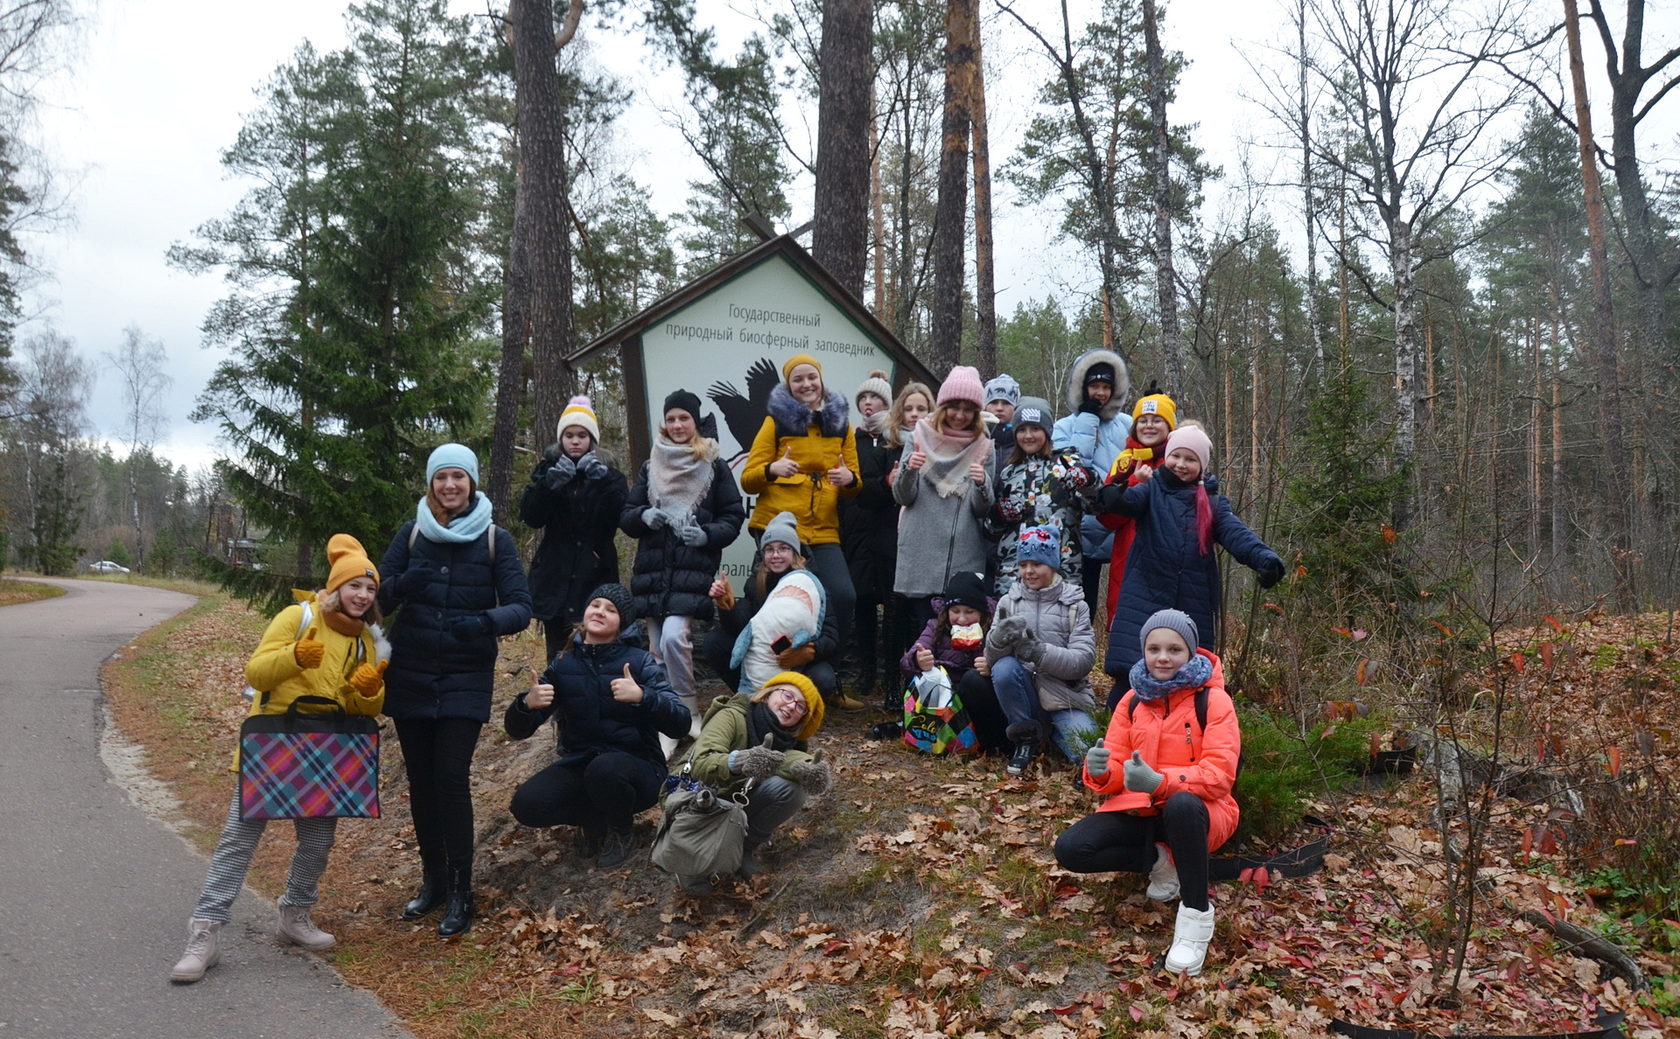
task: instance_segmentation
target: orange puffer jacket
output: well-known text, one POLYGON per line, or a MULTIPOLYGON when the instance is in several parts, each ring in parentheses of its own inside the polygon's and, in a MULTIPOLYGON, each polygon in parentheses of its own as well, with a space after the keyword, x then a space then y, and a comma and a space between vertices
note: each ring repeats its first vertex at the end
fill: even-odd
POLYGON ((1212 661, 1205 732, 1197 723, 1194 704, 1197 686, 1171 692, 1164 700, 1137 703, 1135 713, 1131 708, 1136 696, 1130 689, 1118 704, 1103 740, 1111 753, 1110 770, 1095 779, 1085 772, 1084 783, 1099 794, 1109 795, 1099 811, 1129 811, 1142 815, 1154 815, 1168 798, 1179 792, 1191 792, 1203 801, 1209 813, 1209 850, 1216 849, 1233 835, 1239 820, 1239 809, 1232 792, 1241 748, 1241 735, 1232 700, 1225 691, 1221 661, 1218 656, 1200 648, 1196 651, 1212 661), (1166 777, 1152 795, 1127 790, 1124 785, 1123 765, 1135 751, 1141 752, 1141 759, 1166 777))

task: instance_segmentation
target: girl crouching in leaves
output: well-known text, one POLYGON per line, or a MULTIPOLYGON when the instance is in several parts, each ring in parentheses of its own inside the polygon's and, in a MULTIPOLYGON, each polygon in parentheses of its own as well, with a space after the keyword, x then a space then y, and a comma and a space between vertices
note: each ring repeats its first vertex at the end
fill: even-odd
POLYGON ((997 602, 986 595, 982 576, 962 571, 950 577, 942 596, 934 600, 935 615, 903 656, 899 665, 906 679, 937 667, 944 667, 957 698, 966 709, 981 753, 1008 750, 1007 721, 998 705, 991 679, 991 666, 984 653, 985 637, 997 602))
MULTIPOLYGON (((313 620, 305 630, 303 602, 283 609, 269 624, 246 666, 247 681, 256 691, 250 714, 284 714, 298 697, 320 697, 336 702, 346 713, 373 716, 381 711, 384 699, 384 678, 389 651, 378 626, 378 572, 355 537, 338 533, 329 540, 327 557, 332 567, 323 592, 311 598, 313 620)), ((219 931, 231 918, 231 905, 242 887, 267 819, 242 819, 238 783, 191 922, 186 950, 171 972, 172 982, 197 983, 219 959, 219 931)), ((297 841, 285 889, 279 901, 279 933, 282 938, 311 951, 328 950, 337 940, 314 925, 309 916, 335 837, 337 818, 294 818, 297 841)))
MULTIPOLYGON (((832 784, 830 768, 806 747, 820 727, 825 713, 823 700, 811 680, 798 672, 785 671, 772 676, 756 694, 741 693, 717 697, 708 709, 693 757, 692 777, 710 786, 719 798, 730 798, 745 790, 747 826, 738 874, 747 879, 764 869, 753 853, 769 840, 774 830, 792 818, 811 796, 821 796, 832 784)), ((712 891, 712 877, 680 877, 680 888, 690 895, 704 895, 712 891)))
POLYGON ((1214 930, 1214 911, 1208 896, 1208 855, 1233 835, 1240 816, 1232 791, 1241 750, 1241 734, 1232 701, 1225 691, 1221 662, 1215 654, 1199 648, 1196 623, 1185 613, 1169 608, 1148 617, 1139 635, 1143 654, 1130 671, 1131 687, 1114 711, 1105 738, 1085 754, 1084 784, 1108 798, 1097 812, 1076 823, 1057 839, 1054 852, 1061 867, 1079 873, 1119 871, 1149 874, 1148 896, 1160 902, 1180 898, 1173 941, 1164 961, 1168 971, 1199 974, 1214 930), (1205 697, 1205 710, 1197 711, 1197 698, 1205 697))

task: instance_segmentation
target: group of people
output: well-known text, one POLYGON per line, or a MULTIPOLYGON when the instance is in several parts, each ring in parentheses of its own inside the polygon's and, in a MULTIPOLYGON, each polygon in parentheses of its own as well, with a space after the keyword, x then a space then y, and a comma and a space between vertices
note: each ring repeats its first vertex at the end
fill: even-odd
MULTIPOLYGON (((558 758, 518 787, 509 810, 525 826, 575 826, 580 853, 611 869, 635 854, 634 820, 668 789, 674 750, 689 741, 688 774, 748 806, 742 874, 760 871, 759 847, 832 779, 828 765, 808 747, 829 708, 862 708, 841 685, 842 655, 854 628, 863 685, 897 713, 906 679, 942 667, 970 710, 983 749, 1007 754, 1010 774, 1023 774, 1046 746, 1083 767, 1083 782, 1108 800, 1056 842, 1056 856, 1069 870, 1148 872, 1150 896, 1182 900, 1169 967, 1197 971, 1213 928, 1206 857, 1236 829, 1232 789, 1241 737, 1211 642, 1220 596, 1215 543, 1270 583, 1282 578, 1283 561, 1237 518, 1209 471, 1211 439, 1157 392, 1126 408, 1127 370, 1118 355, 1098 349, 1074 364, 1063 418, 1005 374, 983 383, 975 368, 956 366, 935 392, 915 381, 896 390, 876 371, 849 400, 825 385, 821 365, 805 353, 787 359, 738 479, 702 430, 700 398, 684 389, 666 397, 650 456, 631 483, 601 450, 600 424, 587 397, 571 400, 520 501, 520 519, 543 532, 527 577, 510 534, 493 523, 473 451, 456 443, 433 450, 414 519, 397 530, 377 568, 348 533, 332 538, 326 586, 273 618, 247 668, 256 713, 284 711, 299 694, 319 695, 349 713, 389 715, 403 753, 422 879, 401 918, 438 916, 439 935, 460 935, 474 919, 471 758, 490 711, 498 639, 543 620, 548 664, 505 709, 506 734, 523 740, 554 718, 558 758), (1096 658, 1097 597, 1104 565, 1111 566, 1105 669, 1116 678, 1107 733, 1098 733, 1089 675, 1096 658), (693 623, 714 621, 700 656, 731 689, 702 710, 695 677, 693 623), (758 551, 740 594, 721 575, 720 559, 745 526, 758 551), (618 583, 617 531, 637 541, 628 588, 618 583), (377 625, 392 610, 398 619, 388 644, 377 625)), ((218 936, 264 826, 241 818, 236 795, 172 979, 196 982, 218 958, 218 936)), ((333 819, 296 819, 298 846, 281 902, 281 936, 310 950, 334 944, 309 918, 333 836, 333 819)), ((712 877, 680 877, 684 892, 709 892, 712 877)))

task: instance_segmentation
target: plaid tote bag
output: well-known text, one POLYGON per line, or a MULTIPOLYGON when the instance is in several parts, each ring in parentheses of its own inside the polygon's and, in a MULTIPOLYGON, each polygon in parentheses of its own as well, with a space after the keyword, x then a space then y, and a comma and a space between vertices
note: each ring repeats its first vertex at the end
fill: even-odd
POLYGON ((284 714, 253 715, 242 723, 240 740, 240 813, 242 819, 276 819, 330 817, 379 817, 378 779, 379 737, 377 722, 371 716, 347 714, 338 704, 326 698, 305 696, 296 699, 284 714), (303 713, 299 706, 327 707, 331 710, 303 713))

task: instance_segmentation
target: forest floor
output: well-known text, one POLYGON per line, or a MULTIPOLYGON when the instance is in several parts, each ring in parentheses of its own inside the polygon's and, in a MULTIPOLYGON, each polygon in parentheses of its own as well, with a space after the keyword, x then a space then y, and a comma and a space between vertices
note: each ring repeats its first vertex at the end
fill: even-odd
MULTIPOLYGON (((1056 834, 1096 806, 1067 765, 1009 779, 1000 760, 935 760, 865 735, 879 715, 835 712, 818 738, 837 780, 769 849, 769 873, 700 901, 679 897, 674 882, 645 859, 655 811, 641 819, 642 857, 620 870, 594 871, 575 852, 570 831, 535 831, 513 823, 506 809, 514 786, 551 759, 551 733, 518 744, 500 733, 499 711, 524 683, 511 673, 541 655, 535 631, 505 642, 495 719, 486 729, 475 763, 480 920, 461 940, 439 941, 432 920, 408 925, 396 914, 419 880, 395 736, 385 740, 382 820, 344 820, 315 919, 340 939, 330 955, 346 980, 372 990, 421 1037, 702 1036, 1286 1037, 1327 1035, 1331 1019, 1442 1035, 1528 1034, 1588 1029, 1600 1014, 1625 1012, 1624 1034, 1642 1039, 1671 1035, 1680 1009, 1680 921, 1653 921, 1640 931, 1615 914, 1615 869, 1584 873, 1561 845, 1567 828, 1524 800, 1495 805, 1462 973, 1444 968, 1442 836, 1428 815, 1437 793, 1428 774, 1320 799, 1286 847, 1329 836, 1325 868, 1309 877, 1216 886, 1217 934, 1201 977, 1174 977, 1154 968, 1173 930, 1173 908, 1146 899, 1141 877, 1063 873, 1049 852, 1056 834), (1530 909, 1618 938, 1654 987, 1641 994, 1521 917, 1530 909)), ((1661 783, 1671 792, 1680 766, 1680 658, 1661 618, 1609 619, 1512 635, 1506 725, 1542 719, 1533 755, 1603 762, 1607 783, 1661 783)), ((174 788, 189 837, 208 850, 226 807, 229 756, 245 706, 236 695, 263 619, 218 595, 139 639, 106 667, 105 682, 118 728, 145 749, 150 774, 174 788)), ((269 896, 281 890, 290 839, 265 840, 249 882, 269 896)))

